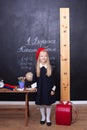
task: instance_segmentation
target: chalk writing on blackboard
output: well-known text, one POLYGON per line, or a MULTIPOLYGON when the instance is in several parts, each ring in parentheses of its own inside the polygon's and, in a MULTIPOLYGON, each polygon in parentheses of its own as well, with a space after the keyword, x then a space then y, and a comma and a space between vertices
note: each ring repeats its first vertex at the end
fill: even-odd
POLYGON ((35 53, 38 47, 45 47, 51 54, 52 52, 52 55, 50 55, 51 57, 50 58, 52 62, 52 64, 55 64, 55 55, 53 55, 54 52, 55 54, 56 50, 56 40, 54 39, 48 39, 50 40, 42 39, 37 38, 39 37, 31 38, 29 35, 28 39, 23 43, 25 44, 22 44, 19 48, 18 46, 17 53, 17 62, 22 70, 24 69, 27 70, 25 69, 30 70, 32 70, 32 66, 35 62, 35 53))
POLYGON ((36 46, 43 47, 41 46, 45 47, 44 46, 48 49, 50 50, 48 51, 53 51, 51 52, 55 51, 56 48, 55 47, 56 40, 44 40, 46 39, 41 40, 37 37, 33 39, 30 38, 32 37, 29 37, 24 44, 25 45, 19 46, 21 47, 17 49, 17 53, 23 52, 22 53, 32 52, 36 52, 37 49, 33 47, 36 46))

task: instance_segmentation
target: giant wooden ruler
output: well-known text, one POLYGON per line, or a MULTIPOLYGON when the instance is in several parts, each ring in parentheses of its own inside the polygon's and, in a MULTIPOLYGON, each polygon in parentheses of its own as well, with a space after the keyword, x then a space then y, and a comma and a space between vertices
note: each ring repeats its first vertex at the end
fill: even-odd
POLYGON ((69 22, 69 8, 60 8, 60 83, 61 87, 60 92, 61 90, 60 94, 61 92, 61 100, 65 101, 70 100, 70 29, 69 25, 70 27, 69 22))

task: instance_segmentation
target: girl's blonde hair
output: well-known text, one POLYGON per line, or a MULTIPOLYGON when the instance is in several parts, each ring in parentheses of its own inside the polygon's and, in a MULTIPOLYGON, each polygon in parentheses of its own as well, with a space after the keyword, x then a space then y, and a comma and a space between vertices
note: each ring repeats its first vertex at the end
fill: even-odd
MULTIPOLYGON (((47 64, 46 62, 47 68, 47 73, 45 74, 49 77, 50 75, 51 77, 52 69, 50 62, 49 56, 47 51, 45 50, 43 50, 43 52, 47 52, 47 64)), ((37 60, 36 67, 36 73, 37 77, 40 77, 40 64, 39 55, 37 60)))

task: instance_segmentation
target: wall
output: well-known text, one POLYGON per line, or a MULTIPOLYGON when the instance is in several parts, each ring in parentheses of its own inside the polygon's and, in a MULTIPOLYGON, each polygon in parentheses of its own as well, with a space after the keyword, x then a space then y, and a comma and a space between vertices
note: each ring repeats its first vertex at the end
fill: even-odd
MULTIPOLYGON (((33 71, 34 66, 36 61, 35 58, 35 53, 38 47, 44 47, 48 49, 52 66, 53 66, 54 70, 55 83, 57 87, 56 100, 60 100, 60 56, 59 58, 60 52, 60 29, 59 8, 64 7, 69 7, 70 9, 70 45, 70 49, 71 51, 70 56, 71 62, 70 60, 71 66, 71 100, 87 100, 86 92, 87 90, 87 86, 86 88, 87 81, 86 79, 87 75, 86 71, 87 71, 86 67, 87 65, 87 53, 86 49, 87 43, 86 45, 87 36, 86 38, 87 32, 86 34, 87 28, 86 30, 87 17, 85 11, 86 13, 86 4, 87 4, 86 0, 74 0, 76 1, 70 0, 37 0, 10 0, 6 1, 4 0, 0 0, 0 78, 2 78, 3 79, 5 83, 16 85, 18 84, 17 79, 18 76, 23 76, 29 71, 33 71)), ((20 95, 16 96, 15 94, 11 94, 4 96, 4 94, 0 94, 0 100, 24 100, 24 97, 20 95)), ((34 95, 31 94, 30 97, 31 100, 34 100, 34 95)))

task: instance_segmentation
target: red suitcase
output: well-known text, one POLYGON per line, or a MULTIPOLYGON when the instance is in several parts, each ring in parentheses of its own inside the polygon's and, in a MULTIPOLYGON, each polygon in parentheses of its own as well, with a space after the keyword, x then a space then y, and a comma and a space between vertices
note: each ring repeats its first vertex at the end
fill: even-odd
POLYGON ((61 102, 60 103, 56 105, 55 116, 56 120, 56 124, 63 125, 70 125, 72 120, 72 107, 71 102, 67 102, 69 101, 65 102, 67 103, 61 102))

